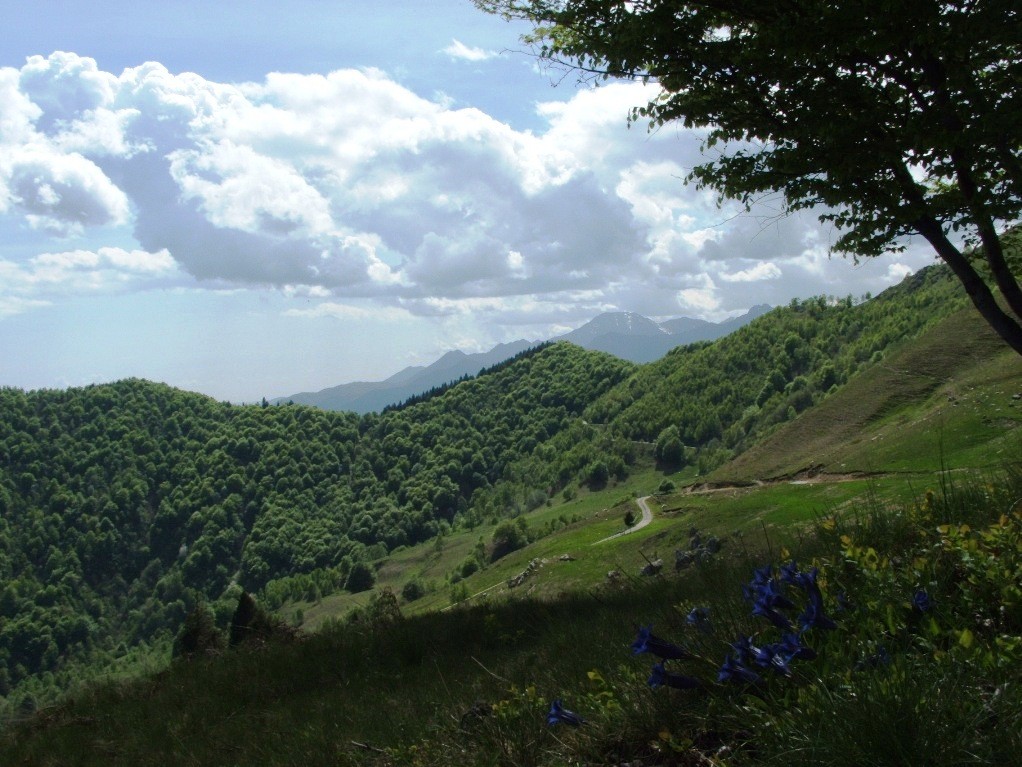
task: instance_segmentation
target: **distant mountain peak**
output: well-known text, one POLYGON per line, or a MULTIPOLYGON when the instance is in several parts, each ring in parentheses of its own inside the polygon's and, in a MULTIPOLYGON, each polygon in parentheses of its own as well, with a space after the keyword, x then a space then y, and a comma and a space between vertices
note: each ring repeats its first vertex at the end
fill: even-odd
POLYGON ((711 341, 728 334, 769 310, 770 306, 760 305, 752 308, 743 315, 718 323, 693 318, 681 317, 658 323, 642 315, 632 312, 606 312, 577 329, 562 335, 552 340, 567 340, 588 349, 603 351, 633 362, 646 363, 658 359, 675 347, 699 341, 711 341))
POLYGON ((412 397, 450 383, 466 376, 472 376, 529 348, 536 345, 535 341, 520 340, 499 344, 489 351, 480 353, 468 353, 456 349, 447 352, 430 365, 407 367, 383 381, 343 384, 316 392, 308 392, 275 399, 274 403, 291 401, 324 409, 350 411, 361 413, 379 411, 388 406, 399 404, 412 397))
MULTIPOLYGON (((378 411, 466 376, 473 376, 483 370, 510 358, 539 342, 520 340, 501 344, 484 353, 469 353, 456 349, 447 352, 430 365, 405 368, 384 381, 344 384, 315 392, 309 392, 278 398, 274 402, 292 401, 331 410, 346 410, 362 413, 378 411)), ((769 310, 769 306, 757 305, 741 316, 717 323, 691 318, 681 317, 658 323, 638 313, 625 311, 604 312, 575 330, 549 340, 565 340, 587 349, 605 352, 633 362, 646 363, 658 359, 677 346, 720 338, 769 310)))
POLYGON ((667 331, 651 319, 633 312, 607 312, 599 315, 589 322, 577 329, 561 336, 560 339, 572 341, 580 345, 585 346, 584 342, 608 334, 618 334, 632 336, 648 336, 657 337, 670 335, 667 331))

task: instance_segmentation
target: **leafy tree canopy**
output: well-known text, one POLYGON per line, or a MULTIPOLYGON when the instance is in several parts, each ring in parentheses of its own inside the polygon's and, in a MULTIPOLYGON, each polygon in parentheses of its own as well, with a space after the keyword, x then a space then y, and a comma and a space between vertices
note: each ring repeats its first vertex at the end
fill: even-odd
POLYGON ((1019 219, 1022 208, 1022 143, 1016 126, 1022 124, 1022 10, 1016 0, 889 0, 792 0, 771 4, 756 0, 712 0, 698 3, 664 0, 475 0, 483 10, 533 22, 536 31, 527 38, 544 58, 574 66, 596 77, 622 77, 658 83, 660 91, 647 105, 634 108, 632 119, 648 119, 654 128, 673 121, 706 130, 705 147, 719 149, 691 172, 690 180, 748 206, 763 193, 781 192, 788 210, 814 209, 843 232, 834 249, 858 257, 903 249, 906 235, 921 234, 952 269, 984 319, 1022 355, 1022 291, 996 230, 1019 219), (1000 290, 1009 308, 999 308, 986 278, 1000 290))

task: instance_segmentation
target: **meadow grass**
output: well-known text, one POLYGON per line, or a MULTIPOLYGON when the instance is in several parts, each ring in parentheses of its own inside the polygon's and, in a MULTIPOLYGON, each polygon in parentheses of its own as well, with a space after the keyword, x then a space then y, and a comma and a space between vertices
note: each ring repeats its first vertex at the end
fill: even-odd
POLYGON ((1022 402, 1014 398, 1022 372, 1022 358, 1003 347, 973 312, 966 311, 951 317, 899 349, 893 349, 883 361, 857 374, 844 386, 710 475, 709 480, 729 482, 788 477, 811 468, 833 474, 890 472, 932 474, 946 468, 998 467, 1017 439, 1017 430, 1022 421, 1022 402))
MULTIPOLYGON (((358 623, 334 621, 296 642, 238 649, 216 656, 176 662, 155 677, 88 688, 0 736, 0 763, 108 765, 488 765, 531 766, 634 763, 672 765, 943 765, 1012 763, 1022 745, 1022 474, 1017 461, 995 476, 971 477, 949 471, 934 488, 901 505, 877 492, 837 513, 818 513, 812 533, 786 543, 754 541, 752 532, 698 567, 641 580, 634 576, 569 595, 472 603, 446 611, 400 617, 368 607, 358 623), (829 630, 819 620, 798 638, 817 657, 790 659, 788 675, 744 661, 759 682, 718 681, 725 657, 741 658, 742 637, 761 649, 775 646, 783 632, 750 610, 765 594, 751 575, 769 563, 772 581, 796 606, 777 608, 796 624, 811 601, 809 580, 818 583, 820 606, 835 623, 829 630), (651 626, 656 635, 686 648, 689 658, 664 662, 669 671, 701 680, 701 689, 649 688, 653 658, 630 649, 639 626, 651 626), (554 699, 587 721, 581 727, 546 723, 554 699), (694 607, 709 608, 708 631, 686 619, 694 607), (804 585, 784 585, 777 575, 783 563, 804 585)), ((650 545, 626 536, 621 546, 650 545)))

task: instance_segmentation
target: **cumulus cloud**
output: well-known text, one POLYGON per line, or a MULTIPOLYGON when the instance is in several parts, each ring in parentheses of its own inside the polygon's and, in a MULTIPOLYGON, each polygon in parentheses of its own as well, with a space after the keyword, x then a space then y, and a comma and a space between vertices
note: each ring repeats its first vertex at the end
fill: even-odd
POLYGON ((128 220, 130 207, 128 198, 83 149, 94 150, 93 155, 107 154, 103 136, 110 131, 94 130, 93 123, 107 121, 107 115, 97 116, 96 109, 102 102, 112 98, 112 76, 98 71, 93 61, 58 52, 48 59, 32 56, 21 71, 8 68, 0 69, 0 212, 17 211, 31 227, 62 237, 78 234, 88 227, 125 224, 128 220), (92 133, 91 141, 75 141, 75 132, 92 133))
POLYGON ((752 267, 731 273, 720 273, 721 279, 727 282, 758 282, 764 280, 779 279, 782 275, 781 271, 773 262, 761 262, 752 267))
POLYGON ((154 253, 113 247, 104 247, 94 251, 83 249, 43 253, 22 263, 0 259, 0 317, 16 314, 51 303, 58 298, 83 294, 111 294, 141 288, 173 285, 180 277, 176 262, 165 249, 154 253))
MULTIPOLYGON (((529 322, 528 312, 567 324, 598 308, 639 310, 664 316, 672 309, 704 314, 742 309, 761 295, 781 299, 826 285, 827 233, 810 216, 764 221, 718 210, 710 196, 682 183, 700 157, 701 134, 674 127, 649 134, 640 124, 626 130, 628 110, 654 97, 656 88, 617 82, 536 106, 540 128, 519 131, 479 111, 421 97, 377 70, 343 70, 320 75, 272 73, 261 82, 218 84, 191 73, 175 74, 154 62, 113 74, 70 52, 30 58, 22 69, 0 68, 0 213, 42 234, 68 239, 116 229, 121 243, 130 235, 138 250, 50 248, 55 253, 14 264, 20 285, 92 279, 95 289, 184 273, 218 284, 271 286, 325 300, 319 311, 352 317, 349 302, 375 298, 409 313, 437 316, 469 311, 529 322)), ((445 53, 477 62, 492 54, 454 40, 445 53)), ((913 263, 869 278, 888 281, 913 263)), ((20 293, 22 302, 43 298, 20 293)))
POLYGON ((86 226, 127 223, 129 202, 126 196, 102 171, 94 162, 76 153, 63 154, 40 147, 26 147, 0 160, 0 171, 9 204, 19 209, 33 228, 39 228, 59 236, 67 236, 82 232, 86 226))
POLYGON ((468 46, 456 39, 453 39, 451 44, 442 51, 453 59, 460 59, 472 62, 478 62, 493 58, 498 55, 496 51, 490 51, 477 47, 472 47, 468 46))

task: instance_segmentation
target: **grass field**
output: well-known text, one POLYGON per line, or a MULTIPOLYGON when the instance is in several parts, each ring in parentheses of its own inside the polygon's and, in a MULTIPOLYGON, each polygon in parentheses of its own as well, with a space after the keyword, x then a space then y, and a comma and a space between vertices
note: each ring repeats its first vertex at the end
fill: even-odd
POLYGON ((891 353, 885 360, 856 377, 830 397, 711 475, 710 480, 725 482, 792 476, 809 470, 834 474, 896 472, 930 475, 944 468, 992 467, 1009 457, 1018 441, 1016 429, 1022 422, 1022 377, 1022 358, 1006 349, 973 312, 962 312, 939 324, 913 343, 891 353))

